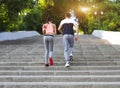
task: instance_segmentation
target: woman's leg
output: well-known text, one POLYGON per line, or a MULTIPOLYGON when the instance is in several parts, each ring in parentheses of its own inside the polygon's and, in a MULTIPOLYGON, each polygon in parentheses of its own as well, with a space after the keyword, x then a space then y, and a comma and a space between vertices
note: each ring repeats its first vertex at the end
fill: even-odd
POLYGON ((53 57, 53 51, 54 41, 54 37, 53 36, 49 36, 49 59, 51 67, 53 64, 54 66, 53 57))
POLYGON ((48 59, 49 51, 49 47, 48 36, 44 36, 44 42, 45 54, 45 64, 48 64, 48 59))

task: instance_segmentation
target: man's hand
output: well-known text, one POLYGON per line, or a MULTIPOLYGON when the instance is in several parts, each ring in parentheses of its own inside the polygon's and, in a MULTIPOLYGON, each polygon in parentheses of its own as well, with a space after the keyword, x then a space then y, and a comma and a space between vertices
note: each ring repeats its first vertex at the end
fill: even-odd
POLYGON ((78 39, 78 35, 74 35, 76 36, 74 38, 76 42, 78 39))

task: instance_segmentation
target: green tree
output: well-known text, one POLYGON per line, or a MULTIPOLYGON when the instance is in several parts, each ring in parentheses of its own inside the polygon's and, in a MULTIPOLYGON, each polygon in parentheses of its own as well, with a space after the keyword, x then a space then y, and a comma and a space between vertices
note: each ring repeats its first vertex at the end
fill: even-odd
POLYGON ((21 25, 20 26, 20 30, 24 30, 23 29, 28 31, 33 30, 37 30, 35 31, 41 32, 42 20, 42 10, 40 8, 36 7, 30 11, 23 19, 23 21, 21 25))
POLYGON ((103 25, 102 28, 104 30, 117 31, 119 31, 116 29, 120 26, 117 25, 118 20, 120 19, 119 12, 120 7, 118 3, 117 3, 106 1, 104 4, 104 12, 102 24, 103 25))
POLYGON ((19 16, 18 13, 22 10, 26 8, 30 8, 32 7, 29 7, 33 5, 29 3, 33 3, 33 0, 0 0, 0 8, 4 9, 2 8, 4 8, 5 11, 3 12, 1 9, 2 12, 0 13, 5 13, 6 11, 6 14, 2 15, 2 18, 1 16, 0 20, 3 22, 4 17, 6 16, 7 22, 5 23, 2 23, 1 28, 2 28, 1 31, 15 31, 17 28, 17 21, 19 20, 18 17, 19 16), (7 27, 4 27, 5 26, 7 27))
POLYGON ((34 30, 41 31, 42 25, 45 21, 46 18, 49 14, 52 18, 54 23, 56 23, 57 27, 62 19, 64 18, 64 14, 72 9, 73 11, 74 9, 75 14, 79 21, 80 25, 80 27, 85 34, 89 34, 93 32, 92 31, 98 28, 99 24, 98 23, 98 19, 97 19, 99 16, 101 29, 104 30, 120 31, 120 15, 119 17, 120 11, 120 0, 115 0, 117 1, 113 2, 109 0, 0 0, 0 31, 7 31, 26 30, 34 30), (89 12, 88 10, 87 14, 79 9, 83 7, 86 7, 91 8, 89 12), (102 16, 98 15, 99 14, 95 15, 94 12, 100 13, 102 10, 104 13, 102 16))
MULTIPOLYGON (((70 11, 71 9, 75 8, 75 1, 73 0, 52 0, 54 1, 51 0, 53 4, 49 4, 49 2, 44 10, 44 13, 42 18, 45 19, 49 14, 51 16, 53 21, 56 25, 58 27, 61 20, 64 19, 64 15, 65 13, 70 11)), ((45 22, 44 19, 43 21, 45 22)))
POLYGON ((9 20, 8 16, 8 12, 7 8, 5 4, 1 4, 0 7, 0 31, 8 31, 6 30, 7 28, 6 24, 7 25, 8 25, 10 21, 9 20))
POLYGON ((117 2, 112 2, 108 0, 104 0, 98 1, 100 0, 94 0, 97 1, 93 3, 92 1, 92 4, 94 4, 94 7, 92 7, 91 13, 88 18, 89 19, 88 21, 89 33, 92 33, 93 30, 98 29, 99 22, 100 20, 100 30, 114 31, 118 31, 119 29, 119 25, 116 23, 119 23, 120 15, 119 17, 120 11, 119 12, 120 7, 118 2, 116 3, 117 2), (103 12, 103 14, 102 15, 98 14, 96 15, 94 14, 95 12, 100 13, 102 10, 103 12), (98 22, 98 18, 100 19, 98 22), (94 23, 94 27, 93 25, 94 23), (96 21, 93 21, 94 20, 96 21))

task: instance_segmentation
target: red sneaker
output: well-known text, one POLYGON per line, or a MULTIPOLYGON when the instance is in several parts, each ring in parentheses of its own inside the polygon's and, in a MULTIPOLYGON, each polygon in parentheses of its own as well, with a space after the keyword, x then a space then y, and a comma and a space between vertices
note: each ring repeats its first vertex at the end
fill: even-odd
POLYGON ((51 58, 49 58, 50 65, 53 66, 54 64, 53 59, 51 58))

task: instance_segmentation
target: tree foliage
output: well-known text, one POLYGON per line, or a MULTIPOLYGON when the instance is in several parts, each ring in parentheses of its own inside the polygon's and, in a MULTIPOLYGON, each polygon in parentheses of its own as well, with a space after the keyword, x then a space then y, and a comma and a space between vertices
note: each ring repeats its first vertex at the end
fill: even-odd
POLYGON ((37 7, 33 9, 23 18, 23 21, 21 25, 19 26, 20 28, 20 30, 26 30, 28 31, 33 30, 37 30, 35 31, 41 32, 40 29, 41 31, 42 21, 43 23, 42 18, 42 10, 39 10, 41 9, 37 7))
POLYGON ((0 9, 0 31, 7 31, 7 29, 6 25, 8 25, 10 21, 9 20, 8 16, 8 12, 7 8, 5 4, 1 4, 0 9))
POLYGON ((99 27, 99 22, 100 24, 100 29, 99 30, 115 31, 119 31, 119 23, 118 25, 120 17, 119 13, 120 15, 120 9, 119 11, 120 7, 119 4, 120 4, 117 0, 117 2, 112 2, 108 0, 100 0, 102 1, 98 1, 97 3, 94 3, 95 7, 93 8, 92 9, 88 18, 89 18, 89 19, 88 22, 88 29, 91 30, 87 33, 90 33, 94 30, 99 28, 98 25, 99 27), (99 13, 99 14, 95 15, 94 13, 96 12, 99 13), (100 14, 101 11, 104 13, 102 14, 100 14), (93 22, 92 21, 94 20, 93 19, 97 21, 93 22), (92 17, 94 18, 90 19, 91 17, 92 17), (94 23, 94 27, 93 25, 94 23))
POLYGON ((100 30, 119 31, 120 31, 120 0, 115 0, 112 2, 113 0, 0 0, 0 32, 5 31, 9 31, 28 30, 35 30, 41 33, 42 24, 45 23, 46 20, 45 20, 48 15, 50 15, 52 18, 54 23, 58 26, 60 22, 64 17, 64 15, 65 13, 70 11, 71 9, 75 11, 74 12, 79 23, 79 27, 85 34, 89 34, 93 32, 92 31, 99 28, 100 25, 100 30), (85 12, 81 10, 83 8, 87 8, 90 9, 86 12, 85 12), (101 16, 100 12, 102 11, 104 12, 101 16), (96 16, 95 13, 95 12, 97 12, 96 16))
POLYGON ((0 13, 7 13, 1 16, 3 17, 1 17, 0 18, 1 22, 0 29, 1 27, 1 31, 15 31, 17 28, 16 24, 17 26, 18 17, 19 16, 18 13, 22 10, 26 8, 30 8, 32 5, 33 0, 0 0, 0 11, 3 11, 0 13), (6 19, 2 20, 4 19, 2 18, 6 18, 7 20, 8 21, 4 23, 4 20, 6 19))

